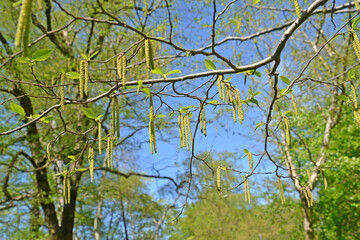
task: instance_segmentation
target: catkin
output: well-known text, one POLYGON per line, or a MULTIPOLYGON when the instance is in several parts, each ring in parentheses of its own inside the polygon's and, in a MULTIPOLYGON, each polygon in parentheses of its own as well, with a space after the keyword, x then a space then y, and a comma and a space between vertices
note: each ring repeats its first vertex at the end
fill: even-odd
POLYGON ((49 162, 51 162, 50 153, 50 146, 51 142, 50 141, 47 145, 47 157, 49 162))
POLYGON ((67 204, 67 195, 66 197, 67 189, 66 191, 67 187, 67 174, 65 174, 63 180, 63 193, 65 204, 67 204))
POLYGON ((127 61, 126 63, 126 58, 125 54, 123 54, 121 60, 122 64, 121 62, 122 68, 122 84, 124 89, 126 86, 126 81, 125 77, 126 73, 126 67, 127 61))
POLYGON ((281 180, 279 176, 278 179, 278 184, 279 192, 282 205, 283 204, 285 203, 285 197, 283 189, 282 181, 281 180))
POLYGON ((38 7, 40 11, 44 9, 44 4, 43 0, 39 0, 37 1, 38 7))
POLYGON ((306 187, 304 191, 305 192, 305 196, 307 200, 307 203, 309 208, 313 206, 314 201, 313 200, 312 194, 310 188, 311 187, 306 187))
POLYGON ((234 89, 235 102, 236 102, 238 116, 240 124, 242 124, 242 122, 244 119, 243 109, 241 97, 240 92, 238 89, 234 89))
POLYGON ((217 176, 217 184, 216 186, 219 193, 221 190, 221 167, 219 166, 218 165, 216 174, 217 176))
POLYGON ((23 36, 24 31, 26 27, 26 25, 30 25, 29 23, 30 17, 32 0, 23 0, 19 16, 16 33, 15 38, 15 46, 19 48, 22 37, 26 37, 27 36, 23 36))
POLYGON ((249 166, 251 170, 252 172, 253 170, 253 162, 252 153, 249 151, 248 150, 247 157, 248 155, 249 166))
POLYGON ((110 154, 111 166, 110 166, 112 170, 113 166, 113 139, 114 139, 112 135, 110 138, 110 154))
POLYGON ((217 83, 219 95, 220 99, 223 99, 222 92, 221 76, 222 75, 218 75, 217 78, 217 83))
POLYGON ((111 121, 112 119, 111 132, 114 137, 115 136, 116 122, 116 98, 115 96, 112 100, 112 117, 111 121))
POLYGON ((187 150, 189 150, 189 139, 188 132, 188 128, 187 123, 188 125, 187 119, 187 115, 185 115, 183 121, 184 119, 184 128, 185 132, 186 146, 187 150))
POLYGON ((110 134, 107 139, 107 149, 106 154, 107 166, 109 169, 110 165, 110 149, 111 139, 110 134))
POLYGON ((178 120, 179 131, 180 141, 180 148, 184 147, 183 146, 183 141, 182 126, 182 118, 181 113, 179 113, 178 120))
POLYGON ((301 18, 301 14, 300 7, 298 0, 293 0, 296 12, 297 17, 300 18, 301 18))
POLYGON ((186 115, 184 119, 186 123, 186 128, 185 128, 187 140, 187 149, 188 151, 191 143, 192 146, 192 134, 191 130, 190 119, 188 115, 186 115))
POLYGON ((60 91, 60 104, 62 109, 65 110, 65 85, 64 87, 65 81, 65 77, 63 73, 62 73, 60 78, 61 80, 60 79, 61 84, 60 91))
POLYGON ((120 80, 122 77, 122 66, 123 68, 122 63, 122 57, 124 54, 122 53, 120 54, 119 54, 116 60, 117 73, 120 80))
POLYGON ((236 108, 235 102, 232 102, 233 118, 233 119, 236 124, 237 119, 236 108))
POLYGON ((93 178, 94 178, 93 174, 94 168, 94 154, 93 147, 89 147, 88 162, 89 160, 89 169, 91 178, 91 182, 93 182, 93 178))
POLYGON ((287 116, 283 116, 283 117, 285 128, 286 135, 285 139, 286 137, 286 142, 287 146, 290 146, 291 142, 290 135, 290 125, 289 118, 287 116))
POLYGON ((68 198, 67 203, 70 204, 70 198, 71 194, 70 196, 71 189, 70 178, 69 176, 67 179, 67 196, 68 198))
POLYGON ((84 75, 85 95, 88 96, 88 92, 89 78, 89 62, 85 60, 84 61, 84 75))
POLYGON ((101 142, 101 122, 102 121, 98 120, 98 140, 99 144, 98 142, 99 146, 99 154, 101 154, 102 143, 101 142))
POLYGON ((324 171, 323 170, 322 168, 321 170, 322 176, 323 178, 325 191, 327 189, 328 185, 325 175, 324 171))
POLYGON ((298 114, 297 107, 294 96, 293 92, 291 92, 291 97, 293 105, 295 112, 296 117, 298 114))
POLYGON ((79 82, 79 88, 80 98, 83 98, 83 91, 84 91, 83 89, 85 76, 84 75, 85 64, 85 60, 81 60, 83 61, 80 61, 80 65, 79 69, 80 73, 79 82))
POLYGON ((356 90, 354 85, 351 81, 351 96, 353 104, 353 110, 355 119, 359 126, 360 126, 360 109, 358 107, 356 92, 356 90))
POLYGON ((157 153, 156 141, 155 132, 154 115, 154 110, 152 96, 150 96, 150 108, 149 119, 150 117, 149 126, 149 136, 150 142, 151 154, 155 153, 153 152, 157 153))
POLYGON ((251 196, 250 194, 249 183, 246 175, 246 178, 244 182, 245 194, 245 201, 249 201, 247 202, 251 203, 251 196))
POLYGON ((360 42, 358 37, 356 33, 353 29, 350 29, 349 31, 352 36, 352 41, 355 52, 359 60, 360 60, 360 42))
POLYGON ((203 133, 205 137, 207 135, 206 128, 206 121, 205 108, 200 104, 199 110, 200 108, 200 114, 199 112, 200 116, 199 118, 200 122, 200 127, 201 133, 203 133))
POLYGON ((117 97, 114 98, 115 102, 116 118, 116 123, 117 133, 117 137, 120 138, 120 110, 119 103, 117 97))
POLYGON ((146 39, 145 42, 145 54, 146 66, 149 71, 150 71, 154 68, 153 57, 153 52, 151 42, 149 39, 146 39))
POLYGON ((360 11, 360 7, 358 1, 359 0, 354 0, 356 10, 359 11, 360 11))
POLYGON ((185 128, 186 130, 185 125, 186 127, 185 123, 186 125, 184 118, 183 114, 182 116, 181 114, 181 125, 182 129, 180 130, 182 130, 183 142, 182 144, 184 144, 181 146, 186 147, 186 137, 185 128))
POLYGON ((307 173, 309 185, 310 189, 314 188, 312 186, 310 173, 308 169, 306 171, 307 173))
POLYGON ((225 95, 226 93, 225 84, 222 80, 223 78, 221 75, 221 83, 222 95, 222 99, 225 104, 226 98, 227 95, 225 95))

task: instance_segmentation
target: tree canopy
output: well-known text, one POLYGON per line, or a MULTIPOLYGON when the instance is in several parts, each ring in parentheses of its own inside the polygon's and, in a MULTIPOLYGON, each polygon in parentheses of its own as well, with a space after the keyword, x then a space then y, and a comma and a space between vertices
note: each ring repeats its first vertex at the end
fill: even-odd
POLYGON ((0 234, 7 239, 165 239, 358 239, 360 226, 359 205, 359 137, 360 115, 357 97, 359 81, 360 42, 358 37, 359 1, 295 0, 198 1, 176 0, 116 1, 9 0, 0 2, 2 26, 0 30, 0 104, 2 111, 0 131, 0 178, 2 185, 0 200, 0 234))

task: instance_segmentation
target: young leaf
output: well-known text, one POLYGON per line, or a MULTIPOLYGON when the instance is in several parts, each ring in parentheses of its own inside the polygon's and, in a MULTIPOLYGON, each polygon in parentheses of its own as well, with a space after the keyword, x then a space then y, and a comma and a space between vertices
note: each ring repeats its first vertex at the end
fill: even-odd
POLYGON ((203 60, 205 61, 205 66, 210 70, 216 70, 216 68, 215 64, 211 61, 207 59, 203 60))
POLYGON ((216 104, 220 103, 216 100, 211 100, 213 101, 208 102, 208 104, 216 104))
POLYGON ((88 170, 85 168, 76 168, 75 171, 78 172, 83 172, 88 170))
POLYGON ((288 78, 284 76, 280 76, 280 78, 285 84, 289 85, 291 82, 288 78))
POLYGON ((150 71, 153 73, 156 74, 164 75, 164 73, 162 69, 160 69, 157 68, 150 71))
POLYGON ((52 49, 42 49, 38 50, 32 54, 32 60, 35 61, 44 61, 49 58, 51 54, 54 50, 52 49))
POLYGON ((150 95, 150 91, 149 88, 147 88, 143 87, 145 88, 140 89, 149 96, 150 95))
POLYGON ((89 56, 89 60, 93 58, 97 53, 98 55, 99 50, 96 51, 92 54, 89 56))
POLYGON ((348 101, 349 100, 348 96, 344 95, 339 95, 336 97, 340 100, 344 101, 348 101))
POLYGON ((255 132, 259 127, 263 126, 263 123, 261 122, 259 123, 257 123, 255 128, 254 131, 255 132))
POLYGON ((166 115, 161 114, 154 116, 157 118, 161 118, 166 117, 166 115))
POLYGON ((32 61, 27 57, 22 56, 22 57, 17 58, 16 61, 20 63, 29 63, 32 61))
POLYGON ((80 78, 80 74, 77 72, 68 72, 64 75, 67 77, 71 79, 79 79, 80 78))
POLYGON ((75 159, 76 159, 74 155, 68 155, 67 157, 72 160, 75 161, 75 159))
POLYGON ((168 75, 174 74, 177 73, 181 73, 181 71, 177 69, 175 70, 173 70, 166 73, 168 75))
POLYGON ((82 109, 84 113, 88 118, 92 119, 96 119, 96 116, 94 112, 89 108, 85 108, 83 107, 82 109))
POLYGON ((356 18, 352 24, 352 29, 356 30, 354 29, 356 29, 358 24, 360 21, 360 16, 356 18))
POLYGON ((25 116, 25 112, 23 108, 21 106, 11 102, 10 105, 11 105, 11 109, 15 112, 19 114, 23 117, 25 116))

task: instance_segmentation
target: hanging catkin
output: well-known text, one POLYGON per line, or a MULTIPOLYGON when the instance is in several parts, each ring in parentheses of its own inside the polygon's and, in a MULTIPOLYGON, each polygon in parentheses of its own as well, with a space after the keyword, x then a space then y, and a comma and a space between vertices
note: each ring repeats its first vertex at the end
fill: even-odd
POLYGON ((248 179, 247 177, 248 177, 247 175, 245 179, 244 181, 245 197, 245 201, 249 201, 247 202, 251 203, 251 199, 249 185, 248 179))
POLYGON ((85 95, 88 96, 89 75, 89 62, 85 60, 84 61, 84 75, 85 95))
POLYGON ((107 162, 107 166, 109 169, 110 165, 110 152, 111 148, 110 150, 111 146, 110 148, 111 142, 111 136, 109 135, 108 134, 107 143, 106 158, 107 162))
POLYGON ((356 91, 354 84, 353 85, 352 81, 350 82, 351 86, 351 97, 353 104, 353 111, 355 119, 359 126, 360 126, 360 110, 358 106, 357 100, 356 91))
POLYGON ((285 197, 283 189, 283 185, 280 177, 278 177, 278 184, 279 192, 282 205, 283 204, 285 203, 285 197))
POLYGON ((94 167, 94 154, 93 147, 89 147, 88 162, 89 160, 89 169, 91 178, 91 182, 93 182, 93 177, 94 179, 93 175, 94 167))
POLYGON ((85 60, 81 60, 80 63, 79 72, 80 70, 79 84, 79 88, 80 98, 83 98, 83 94, 84 88, 83 90, 85 75, 84 77, 85 69, 84 71, 85 67, 85 60))
POLYGON ((203 133, 205 137, 207 135, 206 128, 206 118, 205 109, 203 105, 202 106, 200 102, 200 108, 199 106, 200 112, 200 127, 201 133, 203 133))
POLYGON ((298 115, 297 106, 295 100, 295 98, 293 92, 291 92, 291 97, 293 105, 295 112, 296 117, 298 115))
POLYGON ((122 83, 124 89, 126 86, 126 78, 125 80, 126 72, 126 65, 127 63, 125 54, 123 54, 121 61, 122 61, 121 66, 122 64, 122 83))
POLYGON ((37 1, 38 7, 40 11, 44 9, 44 4, 43 0, 39 0, 37 1))
POLYGON ((121 53, 120 53, 117 58, 116 60, 116 64, 118 77, 120 79, 122 79, 122 56, 125 54, 121 53))
POLYGON ((115 97, 114 100, 115 100, 115 104, 116 118, 116 123, 117 133, 117 137, 120 138, 120 108, 119 103, 117 97, 115 97))
POLYGON ((61 82, 60 93, 60 103, 62 110, 65 110, 65 85, 64 87, 65 81, 65 77, 63 73, 62 72, 60 79, 61 77, 60 84, 61 82))
POLYGON ((219 166, 218 165, 216 174, 217 178, 217 184, 216 186, 219 193, 220 193, 221 189, 221 167, 219 166))
POLYGON ((354 0, 356 10, 359 11, 360 11, 360 8, 358 0, 354 0))
POLYGON ((301 14, 300 7, 298 0, 293 0, 296 12, 297 17, 300 18, 301 18, 301 14))
POLYGON ((182 128, 183 130, 182 123, 182 117, 181 113, 179 113, 178 120, 179 131, 180 141, 180 148, 184 147, 183 146, 183 133, 182 128))
POLYGON ((102 151, 101 147, 102 149, 101 136, 101 120, 98 120, 98 138, 99 150, 99 154, 101 154, 101 149, 102 151))
POLYGON ((290 135, 290 125, 289 118, 287 116, 283 116, 284 123, 285 127, 285 131, 286 135, 285 137, 287 146, 290 146, 291 142, 290 135))
POLYGON ((151 46, 151 41, 148 39, 146 39, 145 42, 145 57, 146 63, 146 67, 150 72, 153 68, 154 69, 153 53, 152 44, 151 46))
POLYGON ((156 140, 155 132, 154 115, 154 110, 152 96, 150 96, 150 106, 149 119, 150 117, 149 126, 149 134, 150 142, 151 154, 155 153, 153 152, 157 153, 156 140))
POLYGON ((223 100, 222 89, 222 82, 221 84, 222 75, 218 75, 217 78, 217 83, 219 95, 220 99, 223 100))
POLYGON ((353 47, 358 58, 359 61, 360 59, 360 42, 358 37, 356 33, 353 29, 350 28, 349 33, 350 33, 352 37, 351 38, 353 45, 353 47))
POLYGON ((253 170, 253 161, 252 154, 249 150, 247 153, 248 158, 249 166, 251 170, 252 172, 253 170))
POLYGON ((113 97, 112 100, 112 113, 111 132, 112 136, 115 136, 116 122, 116 117, 117 119, 116 112, 116 97, 113 97))
POLYGON ((190 119, 188 115, 186 115, 184 119, 186 123, 186 128, 185 128, 187 140, 187 149, 188 151, 191 144, 192 146, 192 134, 191 130, 190 119))
MULTIPOLYGON (((22 38, 26 38, 24 31, 26 30, 27 25, 31 25, 29 23, 30 17, 32 0, 23 0, 19 16, 16 33, 15 38, 15 46, 19 48, 20 44, 22 38)), ((30 31, 26 32, 29 33, 29 32, 30 31)))
POLYGON ((234 94, 236 103, 238 116, 240 124, 242 124, 243 119, 244 121, 243 107, 241 97, 239 90, 235 88, 234 90, 234 94))

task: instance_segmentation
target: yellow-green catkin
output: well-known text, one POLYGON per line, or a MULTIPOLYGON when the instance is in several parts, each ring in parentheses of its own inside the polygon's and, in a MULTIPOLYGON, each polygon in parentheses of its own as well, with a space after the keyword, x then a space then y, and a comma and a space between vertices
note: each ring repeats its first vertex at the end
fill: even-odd
POLYGON ((186 141, 186 147, 188 151, 189 149, 189 142, 188 129, 187 122, 188 124, 187 119, 187 115, 185 115, 183 119, 184 123, 185 136, 184 134, 186 141))
POLYGON ((185 133, 186 125, 185 120, 183 115, 181 115, 181 125, 182 129, 180 130, 182 130, 183 142, 182 144, 184 144, 181 146, 186 147, 186 131, 185 133))
POLYGON ((47 157, 49 162, 51 162, 50 151, 50 146, 51 142, 50 141, 47 145, 47 157))
POLYGON ((217 182, 216 186, 219 193, 220 193, 221 189, 221 168, 219 165, 217 168, 216 174, 217 178, 217 182))
POLYGON ((117 137, 120 138, 120 108, 119 103, 117 97, 114 98, 115 102, 116 118, 116 123, 117 137))
POLYGON ((67 196, 68 198, 67 203, 70 204, 71 190, 70 177, 68 177, 67 180, 67 196))
POLYGON ((353 110, 355 119, 359 126, 360 126, 360 110, 358 106, 356 93, 356 89, 353 83, 351 81, 351 97, 353 104, 353 110))
POLYGON ((283 185, 280 177, 278 177, 278 184, 279 192, 282 205, 283 204, 285 203, 285 197, 283 189, 283 185))
POLYGON ((186 115, 184 119, 186 122, 186 129, 185 129, 187 137, 187 149, 188 151, 191 144, 192 146, 192 134, 190 122, 190 119, 188 115, 186 115))
POLYGON ((243 108, 240 92, 238 89, 234 89, 234 96, 236 104, 238 116, 240 124, 242 124, 242 123, 244 119, 243 108))
POLYGON ((225 104, 226 100, 226 96, 227 98, 226 92, 226 88, 225 90, 226 87, 224 82, 222 81, 223 77, 222 75, 221 77, 221 83, 222 95, 222 99, 225 104))
POLYGON ((111 142, 111 136, 109 135, 107 139, 107 149, 106 154, 107 166, 109 169, 110 165, 110 156, 111 152, 110 154, 111 146, 110 148, 111 142))
POLYGON ((150 71, 154 68, 153 65, 154 65, 153 62, 153 52, 151 44, 151 41, 148 39, 146 39, 145 42, 145 56, 146 64, 146 68, 150 71))
POLYGON ((291 97, 294 109, 296 116, 298 115, 297 104, 296 106, 295 98, 293 92, 291 92, 291 97))
POLYGON ((15 38, 15 46, 18 47, 20 46, 21 39, 25 37, 24 31, 26 30, 26 25, 30 25, 29 24, 31 9, 32 0, 23 0, 19 16, 16 33, 15 38))
POLYGON ((249 150, 247 153, 249 164, 249 168, 250 166, 251 171, 253 171, 253 161, 252 154, 249 150))
POLYGON ((297 17, 300 18, 301 18, 301 14, 300 7, 298 0, 293 0, 296 12, 297 17))
POLYGON ((205 134, 203 135, 205 136, 207 135, 206 124, 206 118, 205 109, 203 105, 202 107, 201 103, 199 108, 200 110, 200 127, 201 133, 205 134))
POLYGON ((360 59, 360 42, 358 37, 356 33, 353 29, 350 29, 349 31, 352 37, 351 40, 352 38, 353 47, 358 58, 359 61, 360 59))
POLYGON ((181 113, 179 113, 178 120, 179 131, 180 141, 180 148, 184 147, 183 146, 183 133, 182 128, 183 130, 182 123, 182 117, 181 113))
POLYGON ((102 150, 101 147, 102 149, 101 136, 101 120, 98 120, 98 143, 99 149, 99 153, 100 155, 102 151, 100 150, 102 150))
POLYGON ((80 63, 79 72, 80 70, 79 84, 79 88, 80 98, 83 98, 84 88, 83 90, 85 76, 84 75, 85 64, 85 60, 81 60, 80 63))
POLYGON ((40 11, 44 9, 44 4, 43 0, 39 0, 37 1, 38 7, 40 11))
POLYGON ((89 82, 89 62, 85 60, 84 61, 84 83, 85 95, 88 96, 89 82))
POLYGON ((314 188, 312 186, 310 173, 308 169, 306 171, 308 177, 308 181, 310 189, 314 188))
POLYGON ((116 64, 118 77, 120 80, 122 77, 122 67, 123 69, 122 62, 122 58, 124 54, 122 53, 120 54, 119 54, 116 60, 116 64))
POLYGON ((110 163, 111 170, 113 167, 113 141, 114 139, 112 135, 110 138, 110 159, 111 165, 110 163))
POLYGON ((359 11, 360 11, 360 8, 358 0, 354 0, 356 10, 359 11))
POLYGON ((149 134, 150 142, 151 154, 157 153, 156 140, 155 131, 154 114, 154 110, 152 96, 150 96, 150 106, 149 119, 150 117, 149 126, 149 134))
POLYGON ((91 182, 93 182, 93 178, 94 178, 93 174, 94 170, 94 152, 93 147, 89 147, 88 162, 89 160, 89 169, 91 178, 91 182))
POLYGON ((290 134, 290 125, 289 118, 287 116, 283 116, 284 123, 285 127, 285 133, 286 137, 285 135, 286 143, 289 147, 291 143, 290 134))
POLYGON ((217 83, 219 95, 220 99, 223 100, 222 89, 222 85, 221 81, 222 79, 222 75, 218 75, 217 78, 217 83))
POLYGON ((67 174, 65 174, 63 178, 63 193, 65 204, 67 204, 67 174))
POLYGON ((251 197, 250 193, 249 184, 247 176, 246 177, 246 178, 244 182, 245 196, 245 201, 248 201, 246 202, 251 203, 251 197))
POLYGON ((125 54, 123 54, 121 59, 122 71, 122 84, 124 89, 126 86, 126 78, 125 80, 126 72, 126 65, 127 63, 125 54))
POLYGON ((304 193, 307 200, 307 203, 309 208, 313 206, 314 203, 311 190, 309 186, 305 188, 304 193))
POLYGON ((60 89, 60 103, 62 110, 65 110, 65 85, 64 87, 65 81, 65 77, 63 73, 62 72, 60 79, 61 86, 60 89))
POLYGON ((112 100, 112 110, 111 129, 112 136, 115 136, 116 122, 116 117, 117 119, 116 112, 116 98, 115 96, 112 100))

